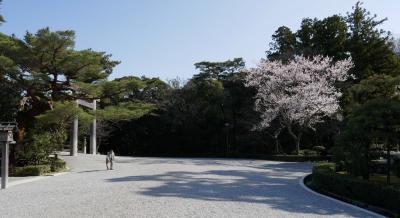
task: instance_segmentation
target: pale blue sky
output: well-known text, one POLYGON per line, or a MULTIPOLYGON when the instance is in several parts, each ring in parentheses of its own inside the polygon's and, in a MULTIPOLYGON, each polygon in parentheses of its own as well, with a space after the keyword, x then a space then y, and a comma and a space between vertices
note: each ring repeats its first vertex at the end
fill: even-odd
MULTIPOLYGON (((76 31, 76 49, 90 48, 112 54, 114 59, 122 61, 120 65, 115 68, 112 78, 128 75, 159 77, 164 80, 179 77, 185 79, 190 78, 196 71, 193 64, 202 60, 221 61, 237 57, 244 57, 248 66, 253 66, 260 58, 264 57, 273 32, 281 25, 285 25, 296 31, 303 17, 322 18, 335 14, 345 14, 355 4, 356 0, 212 0, 3 0, 1 11, 7 22, 0 27, 0 31, 9 34, 13 33, 20 37, 27 31, 34 32, 40 28, 48 26, 53 30, 60 30, 71 29, 76 31)), ((363 6, 380 17, 390 19, 381 27, 396 34, 400 34, 400 0, 365 0, 363 6)))

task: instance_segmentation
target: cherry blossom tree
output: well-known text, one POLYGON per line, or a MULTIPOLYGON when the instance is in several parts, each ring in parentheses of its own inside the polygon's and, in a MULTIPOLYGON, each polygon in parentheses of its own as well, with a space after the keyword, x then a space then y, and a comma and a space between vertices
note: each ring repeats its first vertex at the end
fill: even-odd
POLYGON ((273 120, 278 119, 287 130, 296 142, 296 152, 299 153, 301 137, 305 129, 309 128, 313 129, 317 123, 323 122, 323 118, 335 116, 339 109, 339 99, 342 94, 335 86, 336 82, 347 80, 351 76, 348 72, 353 66, 351 58, 346 59, 341 61, 333 62, 331 58, 319 56, 308 58, 302 56, 298 56, 287 63, 262 59, 256 68, 250 69, 245 79, 246 86, 253 87, 257 90, 255 105, 255 110, 261 113, 261 121, 257 126, 261 128, 266 128, 270 126, 273 120))

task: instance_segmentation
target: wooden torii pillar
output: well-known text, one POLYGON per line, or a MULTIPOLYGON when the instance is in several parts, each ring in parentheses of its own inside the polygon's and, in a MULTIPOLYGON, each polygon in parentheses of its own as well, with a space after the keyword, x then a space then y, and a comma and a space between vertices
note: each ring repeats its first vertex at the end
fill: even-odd
MULTIPOLYGON (((77 156, 78 150, 78 117, 75 117, 73 121, 73 125, 72 136, 71 145, 70 156, 77 156)), ((90 152, 91 154, 96 155, 97 150, 96 135, 96 129, 97 127, 96 122, 96 118, 94 118, 91 124, 90 133, 90 152)), ((77 104, 91 109, 96 112, 96 106, 98 100, 99 102, 99 99, 95 99, 91 102, 86 101, 81 99, 76 100, 77 104)))

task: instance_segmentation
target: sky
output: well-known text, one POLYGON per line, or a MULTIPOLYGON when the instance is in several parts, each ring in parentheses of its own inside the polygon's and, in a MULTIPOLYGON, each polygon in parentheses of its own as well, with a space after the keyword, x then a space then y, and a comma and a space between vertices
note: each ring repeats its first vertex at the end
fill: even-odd
MULTIPOLYGON (((13 34, 22 38, 26 31, 35 32, 42 27, 49 27, 53 30, 63 30, 70 29, 76 31, 76 49, 84 49, 91 48, 97 51, 104 51, 112 55, 113 59, 121 61, 121 64, 116 67, 110 79, 130 75, 139 76, 158 77, 164 80, 173 79, 178 77, 184 80, 197 73, 193 63, 204 61, 222 61, 242 56, 245 60, 247 67, 252 67, 264 56, 273 33, 278 27, 284 25, 294 30, 298 30, 302 17, 322 18, 335 14, 345 15, 350 10, 357 0, 111 0, 3 0, 0 13, 5 17, 6 21, 0 28, 0 33, 13 34)), ((389 18, 380 28, 393 32, 396 37, 400 37, 400 0, 364 0, 364 7, 379 18, 389 18)))

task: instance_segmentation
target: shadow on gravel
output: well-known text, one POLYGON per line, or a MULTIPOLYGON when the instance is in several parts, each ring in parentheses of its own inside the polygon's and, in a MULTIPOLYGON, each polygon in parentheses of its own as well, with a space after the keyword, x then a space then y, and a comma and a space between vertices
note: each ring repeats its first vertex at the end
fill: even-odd
POLYGON ((249 167, 263 169, 269 169, 278 170, 282 169, 286 171, 301 172, 310 172, 313 164, 304 162, 300 163, 296 162, 283 162, 263 160, 242 159, 236 158, 222 158, 218 159, 212 158, 152 158, 148 159, 142 158, 128 159, 120 158, 115 162, 122 163, 142 165, 174 164, 185 165, 210 166, 232 166, 249 167), (265 162, 269 162, 268 164, 264 164, 265 162))
MULTIPOLYGON (((133 187, 135 182, 155 182, 155 187, 146 188, 138 193, 133 193, 157 197, 173 197, 212 201, 223 201, 253 203, 263 204, 273 208, 294 213, 313 214, 326 215, 345 214, 349 211, 344 211, 342 206, 338 208, 336 203, 315 196, 303 190, 298 184, 299 176, 294 174, 300 172, 309 172, 309 167, 297 167, 295 163, 278 163, 280 164, 264 165, 263 168, 269 171, 260 171, 258 168, 253 170, 211 170, 202 172, 174 171, 156 175, 131 176, 108 179, 105 181, 117 183, 132 183, 133 187)), ((353 210, 350 216, 362 217, 366 214, 353 210)))
POLYGON ((75 173, 86 173, 99 172, 108 171, 104 169, 105 170, 94 170, 80 171, 75 173))

